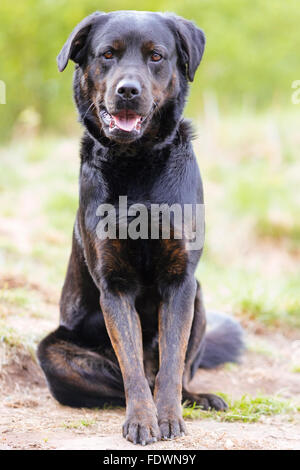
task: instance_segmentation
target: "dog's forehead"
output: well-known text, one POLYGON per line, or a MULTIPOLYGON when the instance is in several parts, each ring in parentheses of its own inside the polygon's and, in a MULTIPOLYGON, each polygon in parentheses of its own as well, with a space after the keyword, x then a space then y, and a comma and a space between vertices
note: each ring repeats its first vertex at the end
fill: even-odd
POLYGON ((175 39, 173 34, 169 28, 165 19, 162 14, 151 12, 120 11, 110 13, 99 19, 99 23, 95 24, 91 41, 92 46, 95 50, 104 43, 108 45, 120 40, 127 44, 139 45, 143 43, 147 43, 160 44, 164 46, 169 50, 175 49, 175 39))

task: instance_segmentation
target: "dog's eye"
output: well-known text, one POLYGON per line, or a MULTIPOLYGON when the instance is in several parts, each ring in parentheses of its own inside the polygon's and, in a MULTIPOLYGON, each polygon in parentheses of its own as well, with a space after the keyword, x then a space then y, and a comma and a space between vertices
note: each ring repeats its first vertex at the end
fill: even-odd
POLYGON ((162 55, 158 53, 155 51, 153 51, 150 58, 151 58, 151 61, 156 62, 160 61, 162 59, 162 55))
POLYGON ((111 50, 109 50, 107 51, 102 55, 107 59, 111 59, 113 58, 113 54, 111 50))

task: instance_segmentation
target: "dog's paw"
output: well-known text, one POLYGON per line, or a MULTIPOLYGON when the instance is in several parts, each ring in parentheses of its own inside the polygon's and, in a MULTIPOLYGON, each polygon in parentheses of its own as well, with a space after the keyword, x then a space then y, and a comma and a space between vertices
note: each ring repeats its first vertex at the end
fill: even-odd
POLYGON ((182 417, 180 415, 179 417, 175 416, 171 416, 167 418, 163 418, 159 419, 159 425, 161 434, 161 438, 165 440, 173 439, 177 437, 185 435, 187 433, 186 426, 182 417))
POLYGON ((156 417, 151 417, 147 416, 145 417, 141 416, 139 417, 135 415, 126 419, 125 423, 123 425, 123 435, 126 439, 135 444, 147 445, 155 442, 161 439, 161 435, 159 427, 157 421, 156 417))
POLYGON ((184 401, 185 401, 189 402, 187 403, 193 405, 195 402, 197 406, 199 406, 204 410, 209 410, 213 409, 219 411, 224 411, 228 409, 228 406, 226 402, 220 397, 216 395, 212 394, 189 394, 185 396, 184 397, 184 401))

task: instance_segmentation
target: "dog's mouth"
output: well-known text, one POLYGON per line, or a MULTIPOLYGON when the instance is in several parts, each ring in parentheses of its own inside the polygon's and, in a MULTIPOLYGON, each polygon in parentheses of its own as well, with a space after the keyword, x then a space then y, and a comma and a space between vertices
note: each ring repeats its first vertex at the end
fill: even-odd
POLYGON ((142 136, 152 118, 155 108, 154 104, 146 114, 140 114, 131 109, 125 108, 115 112, 109 112, 103 103, 99 110, 99 116, 103 125, 103 130, 108 138, 121 142, 128 143, 138 139, 142 136))
POLYGON ((128 109, 124 109, 119 112, 115 114, 110 114, 105 107, 100 111, 100 115, 102 119, 109 127, 109 131, 114 131, 112 130, 118 129, 127 133, 135 131, 140 134, 142 124, 146 118, 136 113, 132 110, 128 109))

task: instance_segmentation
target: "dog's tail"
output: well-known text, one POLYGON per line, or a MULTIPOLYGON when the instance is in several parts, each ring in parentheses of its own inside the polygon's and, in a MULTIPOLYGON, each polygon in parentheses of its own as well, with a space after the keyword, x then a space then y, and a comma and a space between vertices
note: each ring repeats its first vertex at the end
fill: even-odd
POLYGON ((192 376, 198 368, 210 369, 227 362, 239 362, 241 355, 245 348, 244 337, 244 333, 242 328, 238 322, 230 316, 223 313, 215 312, 208 312, 207 317, 207 330, 202 347, 194 361, 192 368, 192 376))

